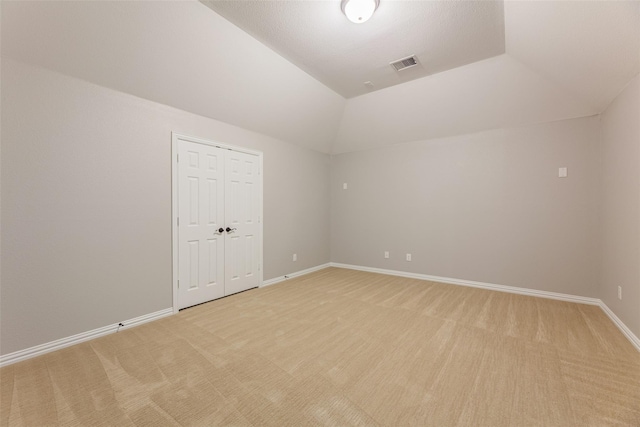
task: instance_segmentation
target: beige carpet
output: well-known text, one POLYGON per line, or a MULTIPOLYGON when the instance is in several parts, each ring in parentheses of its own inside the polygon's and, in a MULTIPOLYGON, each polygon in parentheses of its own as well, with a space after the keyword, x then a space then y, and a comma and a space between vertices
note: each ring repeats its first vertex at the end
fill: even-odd
POLYGON ((0 369, 2 426, 84 425, 151 426, 173 425, 336 426, 360 425, 481 426, 640 426, 640 355, 598 307, 332 268, 265 288, 254 290, 188 309, 176 315, 0 369))

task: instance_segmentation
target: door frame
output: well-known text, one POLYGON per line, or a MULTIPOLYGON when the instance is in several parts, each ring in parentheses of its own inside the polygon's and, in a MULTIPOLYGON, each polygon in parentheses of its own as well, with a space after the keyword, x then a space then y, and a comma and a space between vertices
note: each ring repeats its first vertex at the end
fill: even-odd
POLYGON ((263 286, 263 172, 263 152, 252 150, 232 145, 172 132, 172 170, 171 168, 172 182, 171 190, 172 198, 172 290, 173 295, 172 299, 173 313, 178 313, 178 259, 179 238, 178 231, 178 146, 181 141, 191 142, 244 153, 257 156, 258 160, 258 192, 259 218, 258 237, 259 241, 258 278, 258 287, 263 286))

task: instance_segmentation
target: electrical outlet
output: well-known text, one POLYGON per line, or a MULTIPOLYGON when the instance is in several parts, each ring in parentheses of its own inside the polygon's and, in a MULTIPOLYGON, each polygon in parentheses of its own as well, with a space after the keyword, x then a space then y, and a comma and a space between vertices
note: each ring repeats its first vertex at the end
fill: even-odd
POLYGON ((385 251, 384 254, 384 258, 387 259, 389 258, 389 251, 385 251))
POLYGON ((558 171, 558 177, 561 178, 567 178, 568 176, 568 168, 566 167, 560 167, 558 171))
POLYGON ((621 300, 622 300, 622 290, 621 286, 618 286, 618 299, 621 300))
POLYGON ((294 262, 297 261, 297 254, 294 253, 292 257, 292 259, 294 262))
POLYGON ((348 189, 348 185, 347 183, 343 183, 343 190, 347 190, 348 189))
POLYGON ((412 255, 409 253, 407 253, 406 256, 406 261, 412 261, 412 255))

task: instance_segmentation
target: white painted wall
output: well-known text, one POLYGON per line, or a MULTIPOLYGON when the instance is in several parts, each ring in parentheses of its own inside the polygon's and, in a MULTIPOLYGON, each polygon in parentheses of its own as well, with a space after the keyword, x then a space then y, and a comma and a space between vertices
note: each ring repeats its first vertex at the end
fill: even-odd
POLYGON ((372 150, 332 156, 332 218, 331 258, 334 262, 476 281, 591 297, 596 297, 599 269, 599 212, 600 154, 598 116, 404 144, 372 150), (558 179, 558 167, 568 167, 569 178, 558 179), (405 253, 412 253, 412 262, 405 262, 405 253), (383 251, 390 251, 390 259, 383 259, 383 251), (342 190, 343 182, 348 184, 348 190, 342 190))
POLYGON ((264 151, 264 280, 329 262, 329 159, 327 155, 229 125, 9 59, 2 58, 1 162, 2 228, 0 351, 5 354, 170 307, 172 302, 171 249, 171 131, 264 151), (291 261, 293 252, 299 254, 297 263, 291 261))
POLYGON ((600 286, 600 297, 607 305, 627 326, 636 336, 640 338, 640 77, 636 76, 602 115, 602 137, 603 187, 602 210, 603 231, 602 248, 603 258, 600 286), (617 286, 622 286, 622 301, 617 298, 617 286))
POLYGON ((2 2, 2 55, 43 67, 140 97, 228 123, 319 151, 327 152, 335 136, 344 104, 343 98, 202 4, 196 1, 67 1, 21 2, 2 2))

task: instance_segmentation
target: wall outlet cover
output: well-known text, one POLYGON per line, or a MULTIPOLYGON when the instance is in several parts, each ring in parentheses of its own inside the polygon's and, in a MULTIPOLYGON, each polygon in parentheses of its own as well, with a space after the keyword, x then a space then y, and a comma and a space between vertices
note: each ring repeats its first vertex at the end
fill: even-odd
POLYGON ((569 177, 568 176, 568 168, 566 167, 560 167, 558 171, 558 177, 563 178, 569 177))

